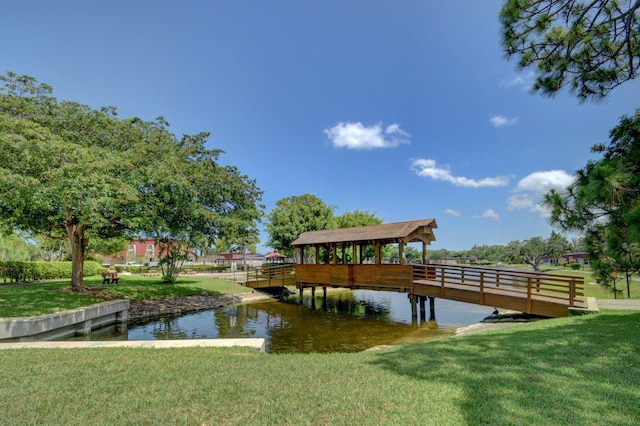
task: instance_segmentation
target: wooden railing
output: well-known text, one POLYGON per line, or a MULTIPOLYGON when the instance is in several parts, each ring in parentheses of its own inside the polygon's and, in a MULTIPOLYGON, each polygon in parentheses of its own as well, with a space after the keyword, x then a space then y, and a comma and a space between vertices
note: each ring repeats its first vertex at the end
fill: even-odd
POLYGON ((586 308, 586 301, 584 297, 584 280, 580 277, 484 267, 433 264, 425 265, 346 265, 284 265, 264 267, 248 274, 246 285, 252 288, 263 288, 295 285, 302 289, 306 287, 343 287, 348 288, 404 292, 417 297, 436 297, 464 302, 497 307, 548 316, 567 316, 569 308, 586 308))
POLYGON ((291 285, 295 285, 295 264, 287 264, 283 265, 265 266, 247 273, 246 287, 256 288, 277 287, 291 285))
POLYGON ((571 307, 578 306, 583 303, 584 289, 584 279, 580 277, 523 271, 454 265, 413 265, 413 276, 414 282, 424 281, 440 286, 440 297, 446 298, 447 289, 465 289, 474 290, 480 293, 480 301, 485 293, 500 294, 528 299, 544 297, 554 303, 565 304, 571 307))

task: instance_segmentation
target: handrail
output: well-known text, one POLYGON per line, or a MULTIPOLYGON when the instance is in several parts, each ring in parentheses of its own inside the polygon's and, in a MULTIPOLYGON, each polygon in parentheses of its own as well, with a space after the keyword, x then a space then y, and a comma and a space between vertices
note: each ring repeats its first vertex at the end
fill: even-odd
POLYGON ((484 300, 484 294, 498 289, 505 293, 519 294, 527 299, 527 305, 530 306, 533 295, 539 295, 554 299, 561 303, 565 303, 572 307, 581 300, 584 287, 584 279, 575 276, 525 271, 515 271, 504 269, 472 267, 453 265, 429 264, 427 265, 413 265, 414 280, 427 280, 438 283, 441 288, 441 295, 444 296, 447 286, 455 285, 461 287, 472 287, 480 291, 480 299, 484 300))
POLYGON ((247 283, 252 282, 268 281, 270 284, 274 282, 282 286, 286 285, 285 279, 291 279, 295 272, 295 264, 287 264, 285 265, 274 265, 264 266, 256 270, 250 276, 250 272, 247 272, 247 283))

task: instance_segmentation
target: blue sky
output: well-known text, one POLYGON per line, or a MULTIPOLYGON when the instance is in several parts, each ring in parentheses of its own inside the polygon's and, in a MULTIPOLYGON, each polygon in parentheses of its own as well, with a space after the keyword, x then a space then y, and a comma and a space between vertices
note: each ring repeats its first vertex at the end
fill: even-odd
POLYGON ((530 94, 531 72, 517 72, 515 63, 505 60, 500 48, 498 15, 501 0, 402 1, 128 1, 21 1, 3 2, 0 8, 0 70, 30 75, 55 87, 54 96, 98 107, 116 105, 122 117, 136 116, 149 120, 163 115, 177 135, 212 131, 208 146, 225 150, 220 162, 236 166, 266 192, 263 200, 269 211, 280 198, 311 193, 335 208, 336 215, 357 209, 370 211, 387 222, 435 218, 439 227, 432 248, 465 249, 477 244, 500 244, 550 234, 551 227, 537 204, 543 191, 569 183, 572 174, 592 158, 589 147, 604 141, 621 116, 635 113, 639 83, 626 83, 600 104, 581 104, 565 92, 552 99, 530 94))

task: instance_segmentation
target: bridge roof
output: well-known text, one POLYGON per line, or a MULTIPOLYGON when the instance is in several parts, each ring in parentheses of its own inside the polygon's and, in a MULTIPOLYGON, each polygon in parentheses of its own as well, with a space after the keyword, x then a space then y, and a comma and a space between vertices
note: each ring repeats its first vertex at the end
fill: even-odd
POLYGON ((376 241, 382 244, 386 244, 397 243, 401 241, 405 243, 422 241, 429 244, 436 239, 433 230, 437 225, 435 219, 418 220, 377 225, 317 231, 310 231, 302 233, 292 244, 294 246, 302 246, 325 245, 333 243, 345 243, 374 244, 376 241))

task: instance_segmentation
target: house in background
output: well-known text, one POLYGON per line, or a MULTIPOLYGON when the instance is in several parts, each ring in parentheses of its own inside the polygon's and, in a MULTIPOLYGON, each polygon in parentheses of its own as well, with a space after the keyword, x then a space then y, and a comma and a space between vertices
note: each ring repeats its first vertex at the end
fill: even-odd
MULTIPOLYGON (((132 240, 121 252, 115 255, 104 255, 103 262, 103 266, 121 266, 132 265, 155 266, 159 265, 161 247, 153 239, 132 240)), ((222 253, 217 255, 197 256, 191 254, 185 264, 196 264, 220 266, 226 266, 234 270, 239 270, 244 269, 244 266, 251 267, 259 267, 265 262, 265 258, 262 254, 248 253, 244 254, 240 253, 222 253)))
POLYGON ((103 265, 107 266, 124 265, 134 265, 157 266, 160 258, 160 249, 154 239, 143 239, 141 240, 133 240, 127 245, 121 253, 114 255, 105 255, 103 261, 103 265))
POLYGON ((565 262, 571 264, 578 263, 582 265, 583 267, 590 264, 588 254, 584 252, 577 252, 575 253, 568 253, 563 255, 562 257, 564 258, 565 262))

